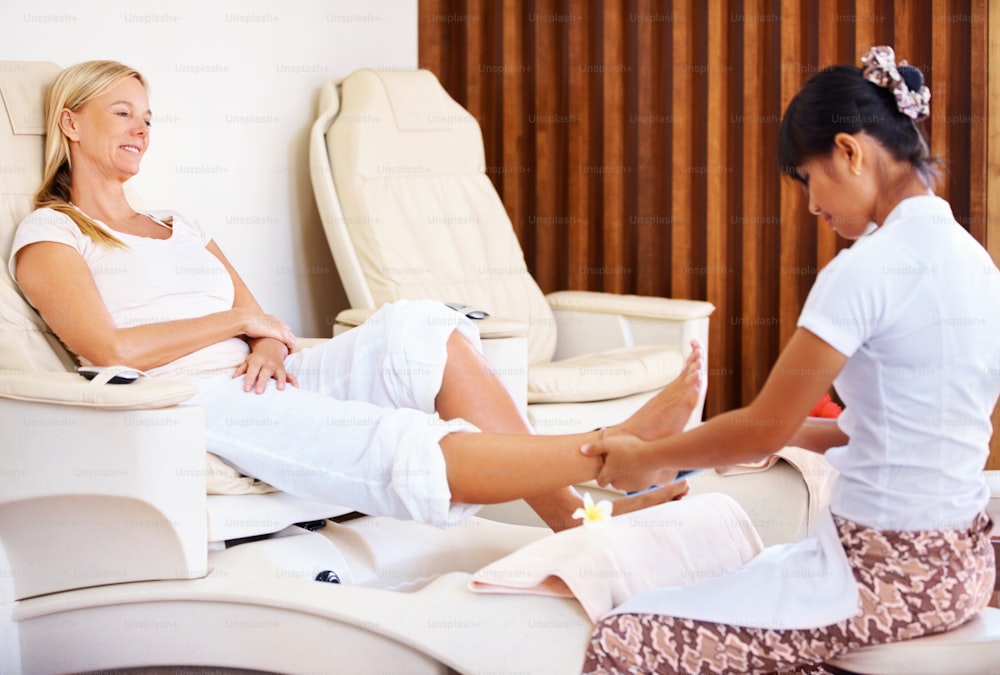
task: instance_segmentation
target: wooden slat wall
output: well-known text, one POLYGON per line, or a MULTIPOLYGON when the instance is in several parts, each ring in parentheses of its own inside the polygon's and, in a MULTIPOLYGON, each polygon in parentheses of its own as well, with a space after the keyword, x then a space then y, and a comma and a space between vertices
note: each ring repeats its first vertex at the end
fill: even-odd
MULTIPOLYGON (((1000 11, 987 11, 986 0, 975 3, 974 10, 976 16, 987 15, 985 32, 982 27, 973 31, 973 40, 982 37, 984 44, 973 51, 978 55, 986 54, 985 60, 973 62, 985 67, 981 77, 973 81, 982 84, 985 77, 985 90, 974 95, 979 103, 973 110, 980 113, 979 120, 985 120, 985 137, 977 136, 984 140, 986 173, 985 183, 973 183, 974 187, 984 187, 980 193, 984 203, 981 207, 984 220, 980 224, 985 230, 987 247, 995 263, 1000 264, 1000 193, 1000 107, 994 106, 992 118, 988 116, 990 99, 997 101, 1000 96, 1000 39, 989 40, 988 36, 1000 37, 1000 11)), ((1000 470, 1000 402, 993 414, 993 433, 990 459, 986 468, 1000 470)))
POLYGON ((856 63, 871 44, 893 44, 899 56, 922 68, 933 94, 931 118, 924 124, 934 154, 947 159, 945 179, 938 189, 973 235, 995 248, 1000 234, 987 216, 991 201, 997 222, 997 124, 987 125, 989 92, 1000 94, 995 66, 1000 56, 987 38, 998 21, 987 0, 560 0, 419 0, 419 59, 482 123, 490 172, 514 223, 530 268, 543 290, 584 289, 710 300, 718 309, 712 320, 707 415, 748 403, 760 388, 783 343, 787 342, 816 273, 845 244, 808 214, 801 188, 778 175, 774 153, 782 109, 809 75, 832 63, 856 63))

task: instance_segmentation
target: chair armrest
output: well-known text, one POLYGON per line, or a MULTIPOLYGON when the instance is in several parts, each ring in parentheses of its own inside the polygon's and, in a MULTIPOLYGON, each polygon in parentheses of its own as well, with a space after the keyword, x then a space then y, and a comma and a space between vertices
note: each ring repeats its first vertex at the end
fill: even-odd
MULTIPOLYGON (((492 316, 488 316, 483 319, 479 319, 472 321, 479 330, 480 338, 486 340, 516 337, 526 337, 528 333, 528 325, 518 320, 492 316)), ((338 332, 337 327, 341 328, 340 332, 360 325, 378 310, 370 309, 353 308, 339 312, 335 320, 335 336, 338 332)))
POLYGON ((687 354, 690 350, 690 340, 697 339, 707 351, 709 317, 716 308, 709 302, 582 291, 560 291, 546 296, 556 320, 558 341, 554 358, 558 360, 623 347, 643 345, 663 345, 687 354))
POLYGON ((517 337, 526 337, 528 333, 528 325, 521 321, 514 319, 492 316, 488 316, 482 319, 474 320, 473 322, 479 330, 481 339, 487 340, 517 337))
POLYGON ((318 346, 330 339, 331 338, 314 338, 296 337, 296 347, 295 351, 297 352, 307 348, 318 346))
POLYGON ((553 310, 590 312, 620 315, 635 318, 660 319, 676 321, 683 321, 708 317, 714 312, 715 308, 710 302, 700 301, 586 291, 559 291, 546 295, 546 299, 553 310))
POLYGON ((143 377, 130 384, 110 384, 87 380, 78 374, 66 372, 11 372, 0 374, 0 398, 4 398, 65 406, 78 406, 107 409, 153 409, 173 406, 189 399, 197 393, 197 389, 186 381, 143 377))
POLYGON ((358 326, 365 322, 378 309, 364 308, 352 308, 340 311, 335 317, 334 330, 335 336, 342 332, 358 326))
MULTIPOLYGON (((92 407, 94 403, 51 404, 0 397, 0 526, 0 548, 6 553, 8 574, 0 583, 0 602, 82 587, 134 581, 205 576, 207 565, 207 543, 204 418, 200 406, 176 406, 147 410, 123 410, 92 407)), ((139 383, 115 386, 123 389, 140 388, 139 383)))

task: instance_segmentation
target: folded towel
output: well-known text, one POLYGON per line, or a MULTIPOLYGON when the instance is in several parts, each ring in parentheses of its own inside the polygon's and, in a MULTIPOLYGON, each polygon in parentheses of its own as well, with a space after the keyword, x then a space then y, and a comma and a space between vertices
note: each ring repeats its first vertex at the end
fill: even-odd
POLYGON ((822 454, 792 446, 788 446, 758 461, 716 468, 716 473, 723 476, 737 475, 765 471, 771 468, 782 459, 800 472, 808 492, 807 517, 808 534, 814 534, 821 515, 828 505, 837 473, 822 454))
POLYGON ((576 598, 593 622, 615 607, 639 592, 655 587, 685 585, 724 574, 744 565, 763 549, 760 538, 743 509, 731 498, 719 492, 686 498, 615 517, 598 527, 579 527, 546 536, 477 571, 469 581, 470 590, 483 593, 522 593, 576 598))
POLYGON ((262 494, 277 492, 277 489, 264 482, 243 474, 214 454, 206 451, 206 493, 212 495, 229 495, 262 494))

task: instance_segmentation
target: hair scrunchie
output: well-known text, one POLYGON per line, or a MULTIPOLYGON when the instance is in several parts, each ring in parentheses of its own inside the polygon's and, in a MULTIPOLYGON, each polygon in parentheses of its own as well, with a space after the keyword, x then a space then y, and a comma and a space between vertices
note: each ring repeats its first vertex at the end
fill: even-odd
MULTIPOLYGON (((930 91, 924 84, 916 91, 911 90, 897 68, 894 50, 890 45, 872 46, 867 55, 861 57, 863 68, 862 74, 865 79, 880 87, 890 89, 894 95, 899 111, 916 121, 923 120, 929 116, 930 91)), ((908 63, 904 60, 898 65, 907 67, 908 63)))

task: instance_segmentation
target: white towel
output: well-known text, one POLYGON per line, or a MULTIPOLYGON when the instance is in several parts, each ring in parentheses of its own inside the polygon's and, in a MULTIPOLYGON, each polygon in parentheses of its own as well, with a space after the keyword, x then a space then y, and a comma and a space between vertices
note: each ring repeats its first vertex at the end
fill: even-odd
POLYGON ((746 565, 730 574, 698 584, 651 589, 639 594, 615 608, 614 613, 657 614, 716 623, 781 630, 816 628, 833 624, 851 617, 858 611, 859 593, 857 584, 830 512, 825 509, 817 519, 815 534, 801 541, 769 547, 746 565))

